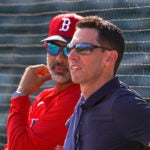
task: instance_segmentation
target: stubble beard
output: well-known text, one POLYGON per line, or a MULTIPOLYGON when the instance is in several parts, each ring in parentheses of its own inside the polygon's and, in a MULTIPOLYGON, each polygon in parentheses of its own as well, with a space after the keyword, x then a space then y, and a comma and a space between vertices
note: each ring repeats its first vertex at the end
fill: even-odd
POLYGON ((67 66, 63 64, 57 63, 53 63, 55 64, 47 65, 50 72, 51 76, 54 81, 62 84, 63 83, 67 83, 65 82, 71 81, 71 77, 68 66, 67 66), (63 66, 65 68, 66 72, 63 74, 55 72, 54 68, 55 68, 56 65, 63 66))

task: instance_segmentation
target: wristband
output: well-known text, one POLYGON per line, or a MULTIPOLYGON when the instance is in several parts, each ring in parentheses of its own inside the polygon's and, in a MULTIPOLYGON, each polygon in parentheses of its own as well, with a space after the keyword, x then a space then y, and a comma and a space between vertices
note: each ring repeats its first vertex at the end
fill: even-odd
POLYGON ((11 96, 11 98, 17 98, 15 97, 26 96, 20 92, 15 91, 11 96))

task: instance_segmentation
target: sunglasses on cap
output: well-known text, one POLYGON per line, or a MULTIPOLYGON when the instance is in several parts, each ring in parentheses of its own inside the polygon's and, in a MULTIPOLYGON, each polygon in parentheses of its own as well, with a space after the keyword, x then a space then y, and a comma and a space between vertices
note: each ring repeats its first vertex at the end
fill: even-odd
POLYGON ((62 46, 56 45, 58 44, 51 43, 47 42, 49 43, 46 43, 46 47, 47 53, 48 53, 53 56, 57 56, 59 53, 61 49, 63 52, 63 54, 66 58, 68 56, 67 49, 67 48, 65 45, 64 47, 62 46))
POLYGON ((68 56, 70 52, 75 48, 76 52, 81 55, 87 55, 91 54, 94 49, 96 48, 100 48, 105 50, 108 49, 106 50, 111 50, 111 49, 101 46, 93 45, 95 44, 85 43, 81 43, 73 44, 69 43, 67 46, 67 50, 68 56))

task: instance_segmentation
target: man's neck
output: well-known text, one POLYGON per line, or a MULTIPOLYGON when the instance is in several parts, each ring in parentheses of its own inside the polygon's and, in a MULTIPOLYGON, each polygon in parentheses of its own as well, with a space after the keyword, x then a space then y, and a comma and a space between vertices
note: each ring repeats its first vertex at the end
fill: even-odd
POLYGON ((61 91, 67 88, 72 85, 73 85, 73 82, 69 81, 70 82, 60 83, 56 82, 55 85, 55 86, 57 90, 57 91, 61 91))
POLYGON ((110 81, 113 77, 111 77, 109 78, 96 81, 98 80, 96 80, 92 82, 83 84, 80 84, 82 94, 83 94, 85 101, 87 99, 100 88, 105 84, 110 81))

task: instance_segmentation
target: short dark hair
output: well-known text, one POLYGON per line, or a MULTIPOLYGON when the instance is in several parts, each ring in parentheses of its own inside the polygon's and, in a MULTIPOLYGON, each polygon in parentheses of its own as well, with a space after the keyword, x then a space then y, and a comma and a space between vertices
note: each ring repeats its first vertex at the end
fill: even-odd
POLYGON ((99 35, 97 41, 104 47, 106 47, 113 50, 116 50, 118 54, 118 58, 115 65, 114 71, 114 75, 115 75, 120 63, 122 59, 125 48, 125 42, 122 31, 115 25, 107 21, 100 17, 96 16, 87 16, 79 21, 76 26, 78 28, 90 28, 95 29, 97 30, 99 35))

